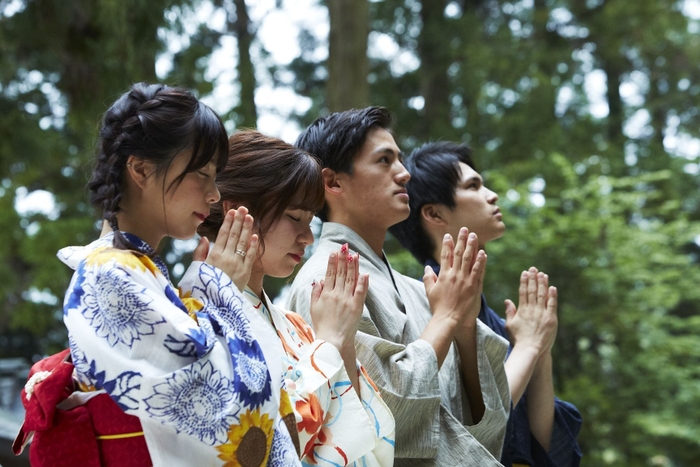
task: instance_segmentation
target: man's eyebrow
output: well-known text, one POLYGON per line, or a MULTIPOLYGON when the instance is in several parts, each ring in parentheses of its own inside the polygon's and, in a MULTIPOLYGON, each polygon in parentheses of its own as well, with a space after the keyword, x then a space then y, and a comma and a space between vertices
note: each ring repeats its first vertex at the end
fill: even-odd
POLYGON ((389 145, 385 145, 378 148, 373 151, 373 154, 392 154, 390 155, 402 154, 401 151, 396 151, 393 147, 389 145))
POLYGON ((481 176, 479 175, 474 175, 465 180, 463 180, 463 183, 466 184, 472 182, 476 182, 483 183, 483 180, 481 176))

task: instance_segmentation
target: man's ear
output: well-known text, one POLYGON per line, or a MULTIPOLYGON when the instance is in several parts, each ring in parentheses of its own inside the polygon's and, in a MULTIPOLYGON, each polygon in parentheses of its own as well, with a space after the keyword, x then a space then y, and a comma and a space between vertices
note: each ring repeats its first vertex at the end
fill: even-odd
POLYGON ((444 206, 432 204, 427 204, 422 206, 420 211, 422 219, 426 222, 433 225, 446 226, 448 223, 444 215, 444 206))
POLYGON ((339 182, 339 177, 337 173, 333 170, 329 168, 322 168, 322 174, 324 182, 325 191, 334 194, 339 194, 342 190, 341 186, 339 182))
POLYGON ((143 189, 147 181, 155 172, 155 168, 154 164, 141 158, 130 155, 127 160, 126 164, 125 171, 139 188, 143 189))

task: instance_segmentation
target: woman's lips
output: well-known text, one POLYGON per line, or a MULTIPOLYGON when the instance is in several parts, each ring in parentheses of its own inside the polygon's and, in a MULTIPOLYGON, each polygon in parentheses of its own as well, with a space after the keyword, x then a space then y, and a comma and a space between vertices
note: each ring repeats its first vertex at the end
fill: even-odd
POLYGON ((297 263, 301 262, 301 256, 296 254, 290 253, 289 256, 291 256, 297 263))
POLYGON ((201 213, 195 212, 194 215, 200 219, 200 221, 204 222, 207 216, 207 215, 201 213))

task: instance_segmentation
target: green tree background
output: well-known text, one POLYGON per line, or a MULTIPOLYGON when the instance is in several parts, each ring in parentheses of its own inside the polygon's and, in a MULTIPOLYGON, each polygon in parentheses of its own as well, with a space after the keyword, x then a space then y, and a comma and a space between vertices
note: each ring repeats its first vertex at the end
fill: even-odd
MULTIPOLYGON (((490 246, 486 296, 497 311, 502 312, 504 298, 515 297, 519 272, 533 264, 546 271, 560 290, 560 327, 554 355, 557 394, 577 405, 585 418, 580 440, 586 466, 688 466, 700 464, 700 159, 700 17, 696 0, 519 0, 383 0, 367 2, 324 1, 311 7, 327 11, 327 35, 304 25, 298 33, 299 55, 287 63, 275 62, 259 36, 266 14, 292 7, 286 0, 271 1, 267 13, 252 15, 259 2, 235 0, 0 0, 0 356, 34 359, 65 347, 66 334, 61 321, 61 301, 71 273, 53 255, 62 246, 87 243, 98 234, 85 191, 99 118, 109 104, 134 81, 158 80, 193 88, 200 96, 217 101, 223 85, 233 86, 237 98, 226 108, 217 107, 229 130, 258 125, 263 111, 300 127, 324 113, 369 103, 388 106, 396 113, 396 136, 404 152, 432 139, 468 142, 489 186, 497 192, 509 233, 490 246), (306 104, 283 109, 258 102, 262 86, 290 91, 306 104), (51 208, 18 209, 27 199, 42 200, 51 208), (236 73, 212 75, 211 68, 223 61, 236 73), (165 56, 169 65, 156 73, 156 63, 165 56)), ((188 243, 176 242, 165 245, 162 252, 177 279, 188 259, 188 243)), ((394 266, 410 275, 420 276, 422 268, 390 238, 387 247, 394 266)), ((278 291, 282 281, 267 286, 278 291)))

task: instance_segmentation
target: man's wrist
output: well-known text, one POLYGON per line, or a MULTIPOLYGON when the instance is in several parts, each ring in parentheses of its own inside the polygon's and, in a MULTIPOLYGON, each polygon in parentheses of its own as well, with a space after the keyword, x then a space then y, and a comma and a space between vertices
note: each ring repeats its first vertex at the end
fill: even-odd
POLYGON ((532 343, 525 343, 516 340, 512 352, 516 352, 524 356, 531 358, 535 362, 539 362, 542 352, 542 348, 532 343))

